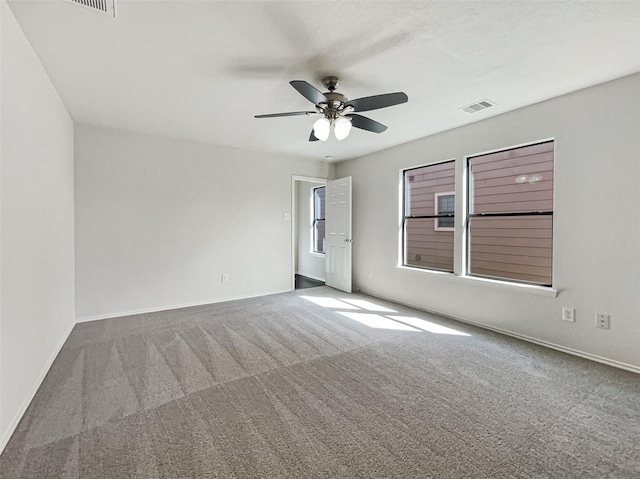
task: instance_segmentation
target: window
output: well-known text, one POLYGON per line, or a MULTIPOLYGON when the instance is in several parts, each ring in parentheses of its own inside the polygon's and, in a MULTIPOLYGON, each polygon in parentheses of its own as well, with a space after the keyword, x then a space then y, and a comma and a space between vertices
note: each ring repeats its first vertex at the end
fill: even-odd
POLYGON ((454 216, 455 160, 410 169, 403 171, 403 191, 404 195, 403 216, 403 265, 412 266, 453 272, 454 216))
POLYGON ((445 193, 434 193, 435 215, 448 214, 452 216, 436 218, 434 229, 437 231, 454 231, 454 220, 453 216, 455 207, 455 196, 453 192, 449 192, 445 193))
POLYGON ((313 230, 313 252, 318 253, 325 253, 325 186, 313 188, 313 222, 312 226, 313 230))
POLYGON ((550 286, 552 282, 552 226, 553 204, 553 140, 543 143, 500 151, 468 158, 468 177, 469 199, 467 224, 468 270, 469 275, 545 285, 550 286))

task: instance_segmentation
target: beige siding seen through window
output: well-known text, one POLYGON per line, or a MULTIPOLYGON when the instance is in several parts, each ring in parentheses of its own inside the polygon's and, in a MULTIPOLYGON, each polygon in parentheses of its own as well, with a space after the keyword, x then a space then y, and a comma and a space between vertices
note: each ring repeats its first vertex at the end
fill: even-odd
POLYGON ((552 281, 552 226, 553 196, 553 141, 540 144, 469 158, 471 185, 470 196, 470 258, 469 267, 472 274, 550 285, 552 281), (543 211, 546 215, 524 215, 543 211), (473 214, 486 214, 491 216, 473 216, 473 214))
POLYGON ((313 219, 314 217, 313 226, 313 251, 317 253, 325 253, 325 186, 313 188, 313 219))
POLYGON ((454 191, 455 173, 455 165, 453 161, 406 170, 404 176, 405 206, 405 239, 404 264, 408 265, 449 271, 453 271, 453 231, 441 230, 436 230, 435 218, 411 218, 417 216, 434 216, 436 212, 435 193, 450 193, 454 191))

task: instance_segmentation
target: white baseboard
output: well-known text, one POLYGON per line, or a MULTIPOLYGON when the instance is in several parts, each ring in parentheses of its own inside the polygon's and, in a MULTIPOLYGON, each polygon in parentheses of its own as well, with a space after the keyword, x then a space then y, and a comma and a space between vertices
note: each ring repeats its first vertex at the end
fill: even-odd
POLYGON ((373 297, 401 304, 429 313, 438 315, 452 320, 461 322, 509 336, 566 353, 601 363, 621 369, 627 370, 635 373, 640 374, 640 367, 630 364, 607 358, 542 340, 531 337, 499 328, 493 327, 476 321, 455 317, 438 311, 430 310, 417 305, 404 302, 360 289, 354 289, 354 290, 373 297))
POLYGON ((76 323, 71 323, 56 346, 53 353, 48 360, 36 381, 32 389, 23 402, 23 403, 12 421, 0 440, 0 454, 1 454, 14 432, 42 383, 53 363, 72 331, 76 323))
POLYGON ((78 323, 129 316, 157 312, 165 311, 212 304, 237 300, 254 298, 291 291, 290 289, 267 292, 251 296, 240 296, 212 299, 203 301, 163 306, 134 310, 117 312, 78 318, 75 320, 78 323))

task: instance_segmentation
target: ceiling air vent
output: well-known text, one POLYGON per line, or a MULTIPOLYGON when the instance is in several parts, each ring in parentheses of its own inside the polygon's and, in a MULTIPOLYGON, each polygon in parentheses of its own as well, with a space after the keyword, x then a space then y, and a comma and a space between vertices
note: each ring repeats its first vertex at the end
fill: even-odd
POLYGON ((80 6, 115 17, 116 16, 115 1, 117 0, 64 0, 68 3, 80 6))
POLYGON ((490 101, 485 99, 461 108, 460 109, 468 113, 473 113, 495 106, 495 104, 490 101))

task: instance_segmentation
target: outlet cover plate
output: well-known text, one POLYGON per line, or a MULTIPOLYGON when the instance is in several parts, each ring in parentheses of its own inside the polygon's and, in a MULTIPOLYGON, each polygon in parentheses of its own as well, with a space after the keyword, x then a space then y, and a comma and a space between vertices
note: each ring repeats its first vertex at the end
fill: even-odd
POLYGON ((568 308, 564 307, 566 308, 562 308, 562 317, 563 321, 571 322, 575 322, 575 309, 573 308, 568 308))
POLYGON ((610 316, 606 314, 598 313, 596 315, 596 327, 600 329, 610 329, 610 316))

